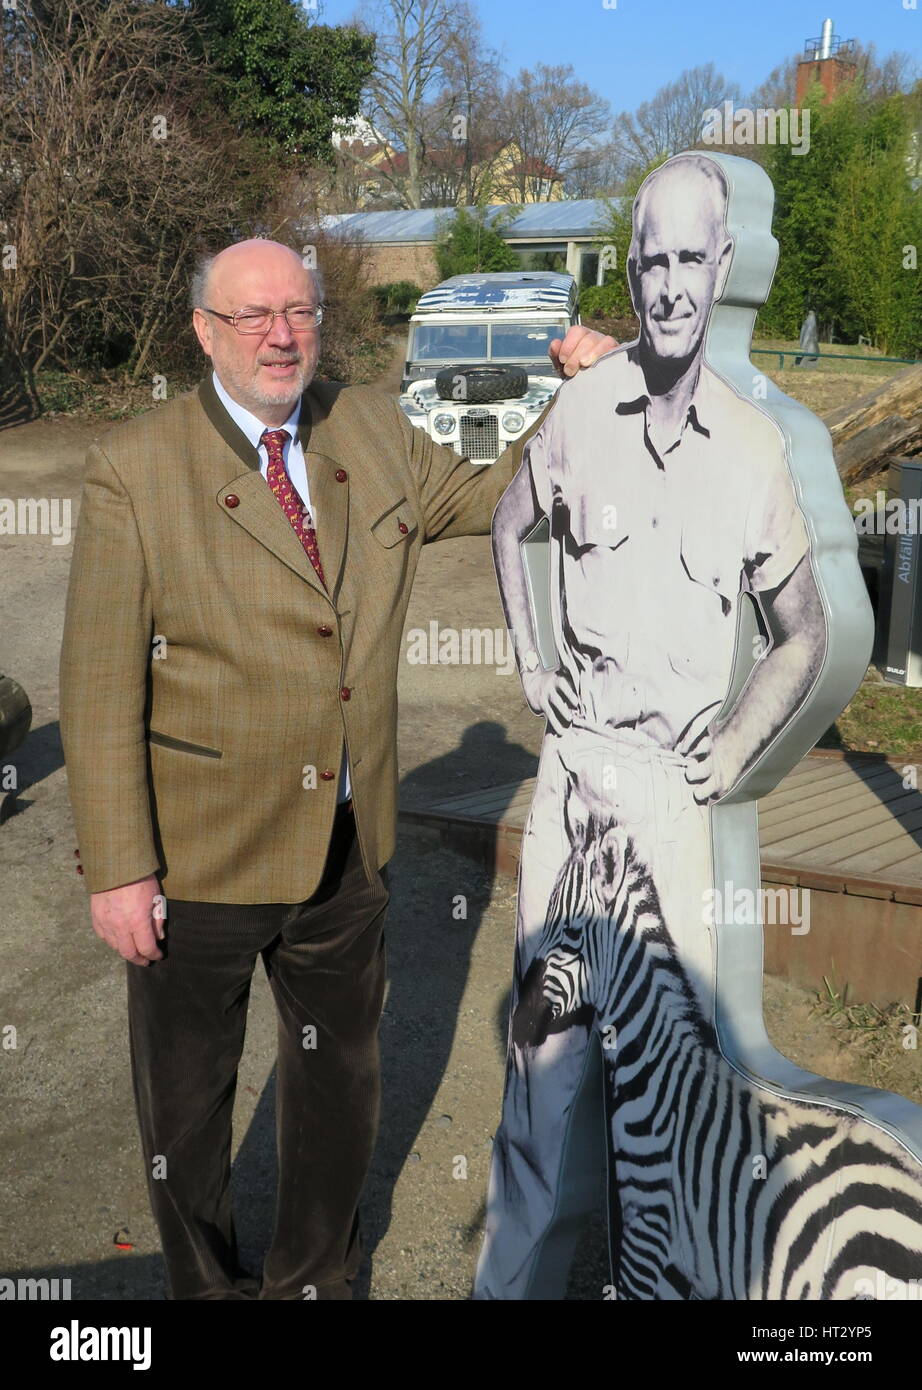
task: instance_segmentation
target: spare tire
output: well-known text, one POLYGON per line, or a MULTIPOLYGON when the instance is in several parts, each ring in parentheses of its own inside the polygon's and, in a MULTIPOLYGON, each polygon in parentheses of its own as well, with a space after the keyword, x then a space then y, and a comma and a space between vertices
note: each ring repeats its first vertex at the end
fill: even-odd
POLYGON ((25 690, 12 678, 0 674, 0 757, 4 757, 18 747, 24 740, 31 726, 32 714, 31 704, 25 690))
POLYGON ((443 400, 476 404, 481 404, 519 398, 525 394, 528 388, 528 376, 525 370, 513 367, 457 366, 444 368, 436 373, 435 381, 438 397, 443 400))

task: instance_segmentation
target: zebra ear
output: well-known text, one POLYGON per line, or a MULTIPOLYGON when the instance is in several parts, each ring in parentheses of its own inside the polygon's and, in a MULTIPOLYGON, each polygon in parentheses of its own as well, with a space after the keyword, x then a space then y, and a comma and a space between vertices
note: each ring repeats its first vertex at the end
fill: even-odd
POLYGON ((598 851, 595 861, 595 872, 597 876, 599 889, 607 906, 611 906, 617 898, 625 872, 626 862, 626 838, 623 830, 615 824, 611 824, 599 833, 598 842, 598 851))
POLYGON ((584 847, 590 841, 593 827, 593 819, 585 807, 577 791, 573 775, 568 773, 568 783, 563 808, 564 830, 567 842, 573 847, 584 847))

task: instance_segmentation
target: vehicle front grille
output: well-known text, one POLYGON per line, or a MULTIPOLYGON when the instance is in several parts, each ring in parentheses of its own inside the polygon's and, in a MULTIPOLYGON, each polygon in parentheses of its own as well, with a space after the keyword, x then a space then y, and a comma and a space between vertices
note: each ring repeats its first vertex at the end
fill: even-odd
POLYGON ((475 460, 480 459, 494 461, 500 452, 499 439, 498 418, 494 415, 474 415, 462 413, 460 417, 460 438, 461 454, 475 460))

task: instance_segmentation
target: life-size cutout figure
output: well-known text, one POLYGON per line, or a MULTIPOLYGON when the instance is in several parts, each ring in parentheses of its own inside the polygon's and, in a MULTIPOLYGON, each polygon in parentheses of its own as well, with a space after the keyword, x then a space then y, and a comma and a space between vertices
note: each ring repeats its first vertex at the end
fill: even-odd
MULTIPOLYGON (((759 892, 755 813, 731 846, 718 805, 775 755, 775 783, 847 703, 866 665, 864 610, 849 642, 828 592, 813 515, 798 501, 791 436, 811 426, 781 427, 782 413, 719 373, 708 349, 712 310, 724 293, 735 253, 746 266, 769 259, 761 303, 774 266, 768 177, 742 160, 693 152, 675 157, 649 176, 635 199, 628 276, 641 331, 638 340, 603 357, 555 396, 493 518, 498 578, 528 704, 547 721, 534 798, 523 838, 505 1095, 490 1174, 486 1230, 473 1296, 485 1299, 562 1298, 579 1219, 597 1199, 602 1127, 607 1151, 612 1283, 601 1296, 634 1299, 813 1299, 881 1297, 880 1280, 922 1279, 922 1169, 917 1141, 874 1119, 922 1119, 919 1109, 884 1093, 823 1082, 779 1059, 801 1082, 799 1095, 746 1068, 719 1028, 718 927, 711 908, 718 862, 759 892), (753 236, 741 213, 730 233, 728 210, 734 178, 767 199, 766 225, 753 236), (544 527, 552 643, 540 631, 542 569, 525 558, 544 527), (868 1094, 897 1105, 878 1117, 868 1094), (802 747, 785 731, 800 722, 802 747), (744 608, 756 635, 745 639, 744 608)), ((841 551, 843 585, 857 575, 853 532, 841 551)), ((840 490, 828 493, 837 525, 846 509, 840 490)), ((760 975, 760 939, 751 942, 760 975)))

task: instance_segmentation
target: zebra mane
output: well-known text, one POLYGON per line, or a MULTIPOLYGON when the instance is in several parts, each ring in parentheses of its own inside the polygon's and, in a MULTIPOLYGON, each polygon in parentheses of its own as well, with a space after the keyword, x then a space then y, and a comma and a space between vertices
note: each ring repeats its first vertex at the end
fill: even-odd
POLYGON ((668 978, 682 1002, 682 1016, 702 1045, 719 1052, 716 1029, 704 1012, 698 996, 678 955, 674 939, 668 927, 652 873, 631 835, 613 818, 602 819, 590 814, 575 830, 569 855, 558 876, 552 896, 553 916, 573 910, 575 904, 624 939, 641 935, 646 946, 656 951, 656 968, 660 978, 668 978), (637 924, 641 918, 647 919, 641 929, 637 924))

